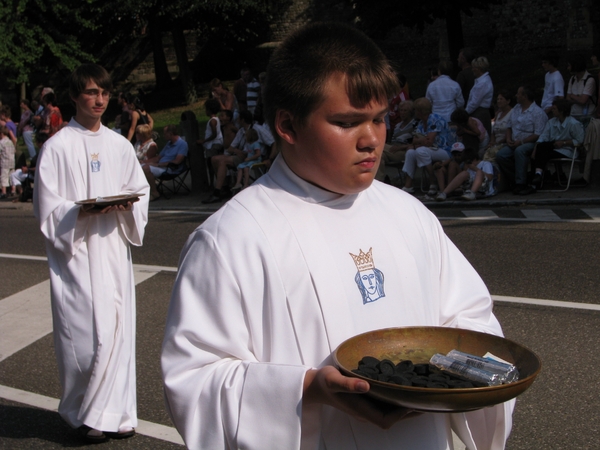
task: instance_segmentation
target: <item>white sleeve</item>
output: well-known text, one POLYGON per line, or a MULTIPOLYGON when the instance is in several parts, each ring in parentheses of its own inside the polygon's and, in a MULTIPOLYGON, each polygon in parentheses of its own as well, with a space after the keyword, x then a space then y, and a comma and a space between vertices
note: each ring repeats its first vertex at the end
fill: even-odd
POLYGON ((34 206, 34 213, 40 224, 40 229, 49 243, 59 251, 68 255, 75 255, 83 239, 89 223, 89 217, 79 218, 80 207, 73 202, 61 196, 59 186, 59 180, 66 175, 60 160, 50 144, 60 138, 56 135, 53 140, 42 147, 36 169, 35 185, 33 202, 34 206))
POLYGON ((262 306, 263 299, 269 296, 269 290, 260 274, 263 267, 249 267, 245 279, 252 281, 244 284, 226 256, 231 249, 223 251, 207 231, 198 229, 189 239, 183 251, 169 309, 161 360, 168 409, 175 425, 190 449, 241 448, 270 448, 293 449, 300 447, 301 429, 302 387, 305 373, 310 368, 299 365, 269 363, 267 354, 270 339, 278 339, 267 319, 268 301, 262 306), (247 308, 245 297, 258 298, 258 307, 247 308), (257 356, 262 353, 261 362, 257 356))

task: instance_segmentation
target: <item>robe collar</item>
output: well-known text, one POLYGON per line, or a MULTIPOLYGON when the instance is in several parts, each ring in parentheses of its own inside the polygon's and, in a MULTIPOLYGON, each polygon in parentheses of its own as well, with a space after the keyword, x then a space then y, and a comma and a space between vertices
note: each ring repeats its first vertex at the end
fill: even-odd
POLYGON ((319 204, 330 207, 350 207, 362 193, 354 194, 339 194, 326 190, 306 181, 298 176, 289 168, 282 155, 278 155, 268 173, 272 180, 282 189, 305 202, 319 204))

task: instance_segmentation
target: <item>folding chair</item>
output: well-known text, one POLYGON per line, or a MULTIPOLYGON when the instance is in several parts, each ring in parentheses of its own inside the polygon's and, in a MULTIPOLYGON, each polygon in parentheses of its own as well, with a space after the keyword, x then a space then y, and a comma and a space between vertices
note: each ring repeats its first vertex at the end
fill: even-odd
POLYGON ((171 194, 177 194, 182 190, 187 194, 191 193, 191 189, 184 183, 190 171, 190 166, 187 156, 181 165, 177 165, 172 163, 167 166, 167 170, 163 174, 156 178, 158 191, 167 198, 167 192, 171 194))
MULTIPOLYGON (((556 176, 557 176, 558 185, 564 189, 549 190, 545 190, 545 192, 563 192, 568 190, 571 185, 573 171, 576 161, 582 166, 585 161, 585 148, 583 144, 579 144, 574 150, 572 157, 555 158, 548 161, 548 164, 554 164, 556 176), (561 181, 562 165, 566 163, 570 163, 570 167, 566 185, 561 181)), ((581 185, 577 185, 577 187, 585 187, 585 184, 581 185)), ((580 173, 584 171, 580 169, 580 173)), ((543 185, 543 178, 542 180, 542 187, 543 185)))
POLYGON ((255 181, 267 172, 268 168, 264 162, 260 162, 260 163, 253 164, 249 169, 250 173, 250 179, 253 183, 255 181))

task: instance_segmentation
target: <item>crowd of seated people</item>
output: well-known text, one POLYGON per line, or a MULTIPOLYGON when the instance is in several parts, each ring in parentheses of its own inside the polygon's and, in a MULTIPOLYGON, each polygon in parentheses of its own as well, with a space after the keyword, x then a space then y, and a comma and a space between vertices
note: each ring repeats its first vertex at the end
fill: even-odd
POLYGON ((425 97, 412 101, 402 92, 390 99, 390 113, 388 140, 383 151, 377 179, 387 180, 386 166, 402 167, 402 190, 415 194, 414 180, 420 167, 429 184, 424 200, 434 200, 439 193, 443 198, 458 182, 451 181, 460 174, 459 180, 463 180, 471 169, 468 179, 477 188, 461 195, 464 200, 472 200, 478 195, 495 195, 498 185, 520 195, 532 194, 540 188, 543 171, 549 159, 562 156, 571 157, 584 140, 585 129, 592 118, 600 116, 596 106, 600 91, 596 57, 591 57, 592 67, 588 72, 585 59, 579 55, 569 57, 567 67, 572 76, 565 83, 559 70, 559 57, 553 53, 543 54, 541 64, 545 72, 543 95, 538 106, 535 88, 519 85, 515 97, 505 90, 497 91, 494 102, 494 86, 489 73, 490 63, 485 56, 476 56, 469 48, 460 51, 458 60, 460 71, 454 81, 452 77, 452 63, 443 60, 429 82, 425 97), (477 173, 472 163, 459 162, 462 157, 452 152, 451 147, 456 142, 462 143, 468 154, 476 152, 475 165, 485 166, 482 187, 478 186, 481 176, 474 178, 477 173), (416 124, 412 125, 407 112, 414 108, 416 124), (492 190, 484 180, 494 177, 492 190), (402 127, 413 128, 408 137, 402 127))

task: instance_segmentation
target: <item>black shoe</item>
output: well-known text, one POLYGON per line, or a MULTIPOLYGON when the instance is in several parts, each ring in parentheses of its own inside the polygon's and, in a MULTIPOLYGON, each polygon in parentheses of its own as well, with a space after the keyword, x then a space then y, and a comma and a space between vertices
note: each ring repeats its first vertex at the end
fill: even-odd
POLYGON ((513 192, 514 195, 518 195, 522 192, 521 191, 527 188, 527 186, 523 184, 518 184, 514 187, 513 192))
POLYGON ((202 201, 201 203, 206 204, 208 204, 220 202, 222 201, 222 198, 213 194, 208 198, 202 201))
POLYGON ((540 187, 540 186, 542 182, 542 174, 536 173, 532 180, 532 185, 536 187, 536 188, 540 187))
POLYGON ((532 185, 533 186, 528 186, 523 189, 519 192, 519 195, 529 195, 537 192, 536 187, 532 185))

